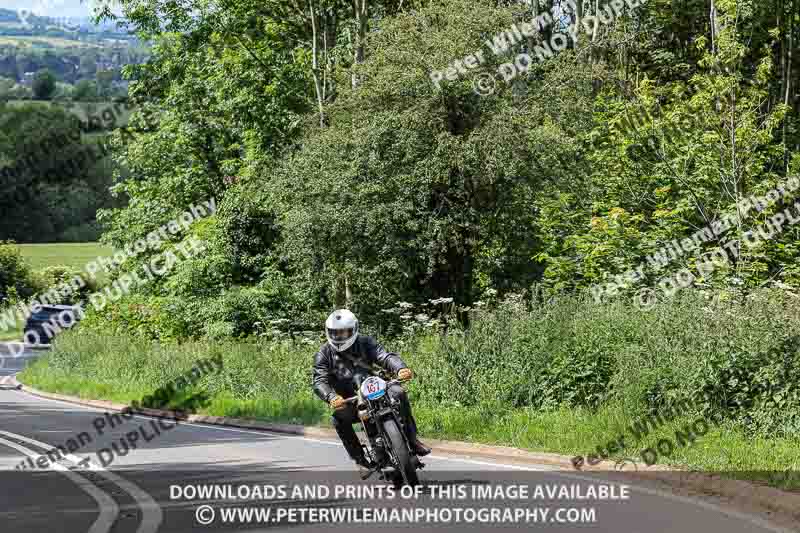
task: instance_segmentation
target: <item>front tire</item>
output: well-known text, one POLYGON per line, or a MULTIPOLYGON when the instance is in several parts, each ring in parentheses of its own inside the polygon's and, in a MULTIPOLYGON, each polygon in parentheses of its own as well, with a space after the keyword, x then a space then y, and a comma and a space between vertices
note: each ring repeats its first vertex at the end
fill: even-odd
POLYGON ((415 486, 419 484, 417 472, 411 455, 398 425, 394 419, 388 418, 383 424, 384 431, 390 443, 393 455, 397 461, 400 473, 404 482, 410 486, 415 486))

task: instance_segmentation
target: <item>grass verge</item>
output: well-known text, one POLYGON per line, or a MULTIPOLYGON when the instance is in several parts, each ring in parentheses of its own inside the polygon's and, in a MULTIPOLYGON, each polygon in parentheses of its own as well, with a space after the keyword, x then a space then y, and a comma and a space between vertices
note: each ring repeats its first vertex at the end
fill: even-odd
MULTIPOLYGON (((288 341, 267 343, 223 342, 190 342, 174 346, 161 345, 133 337, 107 337, 87 331, 71 331, 61 335, 56 341, 54 350, 33 363, 21 375, 21 381, 42 390, 86 398, 128 403, 151 393, 154 389, 192 367, 195 361, 222 354, 225 368, 219 373, 202 377, 191 392, 204 393, 211 402, 201 413, 219 416, 243 417, 308 425, 329 426, 329 410, 311 393, 310 380, 312 351, 288 341)), ((418 371, 418 378, 408 386, 422 435, 426 437, 511 446, 530 450, 575 455, 586 455, 625 434, 625 449, 609 455, 612 461, 634 457, 642 464, 641 451, 647 448, 656 448, 660 439, 667 439, 676 444, 676 434, 697 419, 697 415, 676 417, 637 439, 632 436, 631 426, 642 413, 616 405, 606 405, 597 409, 575 408, 539 409, 483 405, 457 406, 435 401, 421 392, 442 374, 425 362, 428 340, 417 345, 418 353, 411 352, 406 361, 418 371)), ((730 419, 676 448, 667 456, 658 456, 658 463, 722 474, 729 477, 759 482, 786 490, 800 491, 800 440, 786 437, 754 437, 730 419)))

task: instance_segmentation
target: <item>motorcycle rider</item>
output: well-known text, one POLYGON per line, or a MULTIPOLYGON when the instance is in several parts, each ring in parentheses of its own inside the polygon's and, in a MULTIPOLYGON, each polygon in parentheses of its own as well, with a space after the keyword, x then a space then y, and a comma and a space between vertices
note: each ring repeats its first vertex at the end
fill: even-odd
MULTIPOLYGON (((376 367, 396 375, 400 381, 407 381, 413 377, 413 373, 396 353, 388 352, 373 337, 358 334, 358 320, 353 313, 345 309, 339 309, 330 314, 325 323, 327 341, 315 355, 312 380, 314 392, 334 410, 332 422, 349 456, 361 467, 367 469, 371 466, 366 458, 360 441, 353 428, 353 424, 358 421, 355 403, 345 403, 343 398, 355 396, 362 381, 375 373, 376 367)), ((387 388, 387 394, 400 402, 400 415, 404 422, 408 439, 413 451, 419 456, 425 456, 432 451, 417 439, 417 428, 405 390, 398 383, 387 388)))

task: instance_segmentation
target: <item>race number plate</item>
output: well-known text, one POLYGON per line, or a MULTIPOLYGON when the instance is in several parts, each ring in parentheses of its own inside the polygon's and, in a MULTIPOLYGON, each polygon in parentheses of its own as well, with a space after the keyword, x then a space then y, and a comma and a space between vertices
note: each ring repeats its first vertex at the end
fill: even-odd
POLYGON ((386 392, 386 382, 382 379, 375 376, 371 376, 364 381, 361 386, 361 392, 364 397, 369 400, 374 400, 383 396, 386 392))

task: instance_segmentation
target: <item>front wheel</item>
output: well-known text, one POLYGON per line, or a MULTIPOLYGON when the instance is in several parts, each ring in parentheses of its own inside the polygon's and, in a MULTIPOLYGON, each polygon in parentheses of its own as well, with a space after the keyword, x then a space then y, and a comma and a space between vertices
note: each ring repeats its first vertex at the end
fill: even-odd
POLYGON ((411 487, 419 484, 416 468, 413 462, 411 455, 398 425, 394 419, 390 418, 383 422, 383 428, 391 446, 392 453, 397 461, 397 466, 404 482, 411 487))

